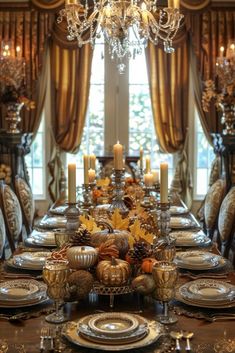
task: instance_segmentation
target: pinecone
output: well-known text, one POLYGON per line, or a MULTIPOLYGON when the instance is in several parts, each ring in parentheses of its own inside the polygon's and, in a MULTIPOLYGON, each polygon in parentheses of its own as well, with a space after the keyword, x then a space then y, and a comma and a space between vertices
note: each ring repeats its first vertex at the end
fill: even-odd
POLYGON ((70 242, 71 246, 75 246, 90 245, 91 238, 91 234, 84 226, 80 226, 78 230, 79 231, 76 231, 74 235, 72 235, 69 242, 70 242))
POLYGON ((141 262, 142 260, 143 259, 149 256, 149 248, 147 243, 142 241, 139 241, 134 244, 133 249, 130 249, 128 253, 128 254, 133 261, 136 262, 141 262))

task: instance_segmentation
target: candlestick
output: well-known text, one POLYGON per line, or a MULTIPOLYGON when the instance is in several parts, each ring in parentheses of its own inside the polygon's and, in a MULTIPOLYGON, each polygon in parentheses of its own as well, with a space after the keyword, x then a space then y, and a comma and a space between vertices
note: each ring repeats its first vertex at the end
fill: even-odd
POLYGON ((125 177, 125 169, 123 168, 122 170, 114 169, 113 172, 112 177, 113 191, 113 195, 112 202, 109 208, 110 213, 111 212, 115 212, 113 211, 118 208, 120 213, 125 216, 127 215, 129 211, 123 200, 124 193, 125 177))
POLYGON ((160 164, 160 202, 163 203, 168 203, 168 164, 164 162, 160 164))
POLYGON ((72 164, 68 164, 68 202, 71 203, 76 203, 76 164, 74 163, 70 163, 72 164))
POLYGON ((152 186, 153 184, 153 174, 151 173, 146 173, 148 174, 144 174, 144 182, 145 186, 152 186))
POLYGON ((146 163, 145 167, 145 171, 146 173, 150 173, 151 171, 150 157, 148 156, 146 156, 145 163, 146 163))
POLYGON ((95 172, 96 168, 96 156, 93 154, 91 154, 89 159, 90 161, 90 169, 93 169, 95 172))
POLYGON ((94 182, 96 175, 95 170, 91 168, 88 170, 88 174, 89 184, 94 182))
POLYGON ((89 184, 88 170, 89 168, 89 157, 88 155, 84 155, 83 157, 84 167, 84 184, 89 184))
POLYGON ((143 170, 143 148, 141 147, 139 152, 140 154, 140 169, 143 170))
POLYGON ((117 170, 122 170, 123 168, 123 146, 118 142, 113 146, 114 160, 114 169, 117 170))

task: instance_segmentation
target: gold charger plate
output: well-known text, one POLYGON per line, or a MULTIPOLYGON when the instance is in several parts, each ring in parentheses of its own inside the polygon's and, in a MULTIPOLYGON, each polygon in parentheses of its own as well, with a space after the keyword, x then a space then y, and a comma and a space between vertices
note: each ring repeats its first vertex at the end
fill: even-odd
MULTIPOLYGON (((139 348, 144 347, 151 344, 155 342, 165 333, 163 325, 155 321, 148 321, 147 319, 148 325, 148 332, 146 336, 139 340, 134 342, 121 344, 104 344, 100 342, 98 349, 106 351, 120 351, 139 348)), ((97 342, 93 342, 85 338, 78 334, 79 323, 82 319, 78 320, 67 323, 63 326, 62 335, 66 338, 72 343, 76 345, 84 347, 93 349, 97 349, 97 342)))

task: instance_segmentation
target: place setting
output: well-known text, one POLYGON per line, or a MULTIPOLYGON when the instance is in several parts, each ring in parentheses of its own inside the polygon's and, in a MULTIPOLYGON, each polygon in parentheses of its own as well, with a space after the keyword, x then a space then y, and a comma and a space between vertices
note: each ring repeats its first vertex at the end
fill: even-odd
POLYGON ((202 230, 196 232, 188 231, 172 231, 170 234, 173 239, 175 239, 175 245, 178 247, 193 247, 208 246, 212 243, 211 242, 210 238, 206 236, 202 230))
POLYGON ((34 229, 28 238, 26 238, 24 242, 26 246, 43 247, 47 247, 51 248, 56 247, 55 236, 55 235, 54 231, 41 231, 37 229, 34 229))
POLYGON ((25 251, 23 252, 15 255, 6 261, 6 265, 12 268, 16 269, 20 269, 34 271, 42 271, 44 265, 47 258, 51 256, 51 252, 49 251, 38 251, 31 252, 25 251))
POLYGON ((205 270, 215 271, 222 268, 226 265, 228 261, 224 258, 221 256, 210 252, 199 250, 193 250, 189 251, 177 251, 176 254, 174 261, 179 268, 182 269, 198 271, 205 270))
POLYGON ((173 229, 181 229, 196 228, 197 226, 193 220, 189 218, 185 217, 175 216, 171 216, 170 221, 170 228, 173 229))

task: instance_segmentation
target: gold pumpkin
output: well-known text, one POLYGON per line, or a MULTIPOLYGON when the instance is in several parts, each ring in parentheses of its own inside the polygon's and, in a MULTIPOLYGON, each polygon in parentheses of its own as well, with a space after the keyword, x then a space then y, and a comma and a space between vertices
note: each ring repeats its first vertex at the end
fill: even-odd
POLYGON ((102 284, 109 286, 119 286, 123 285, 127 283, 130 277, 131 273, 131 269, 129 263, 123 260, 112 257, 112 259, 110 260, 104 260, 99 262, 97 267, 96 270, 97 277, 102 284))
POLYGON ((119 251, 119 257, 123 259, 124 259, 129 249, 129 245, 128 241, 130 233, 129 232, 125 230, 121 230, 113 229, 110 224, 109 224, 105 222, 100 222, 100 224, 104 224, 103 225, 108 228, 98 232, 92 234, 91 239, 91 246, 98 248, 100 245, 108 240, 114 239, 114 243, 119 251))

